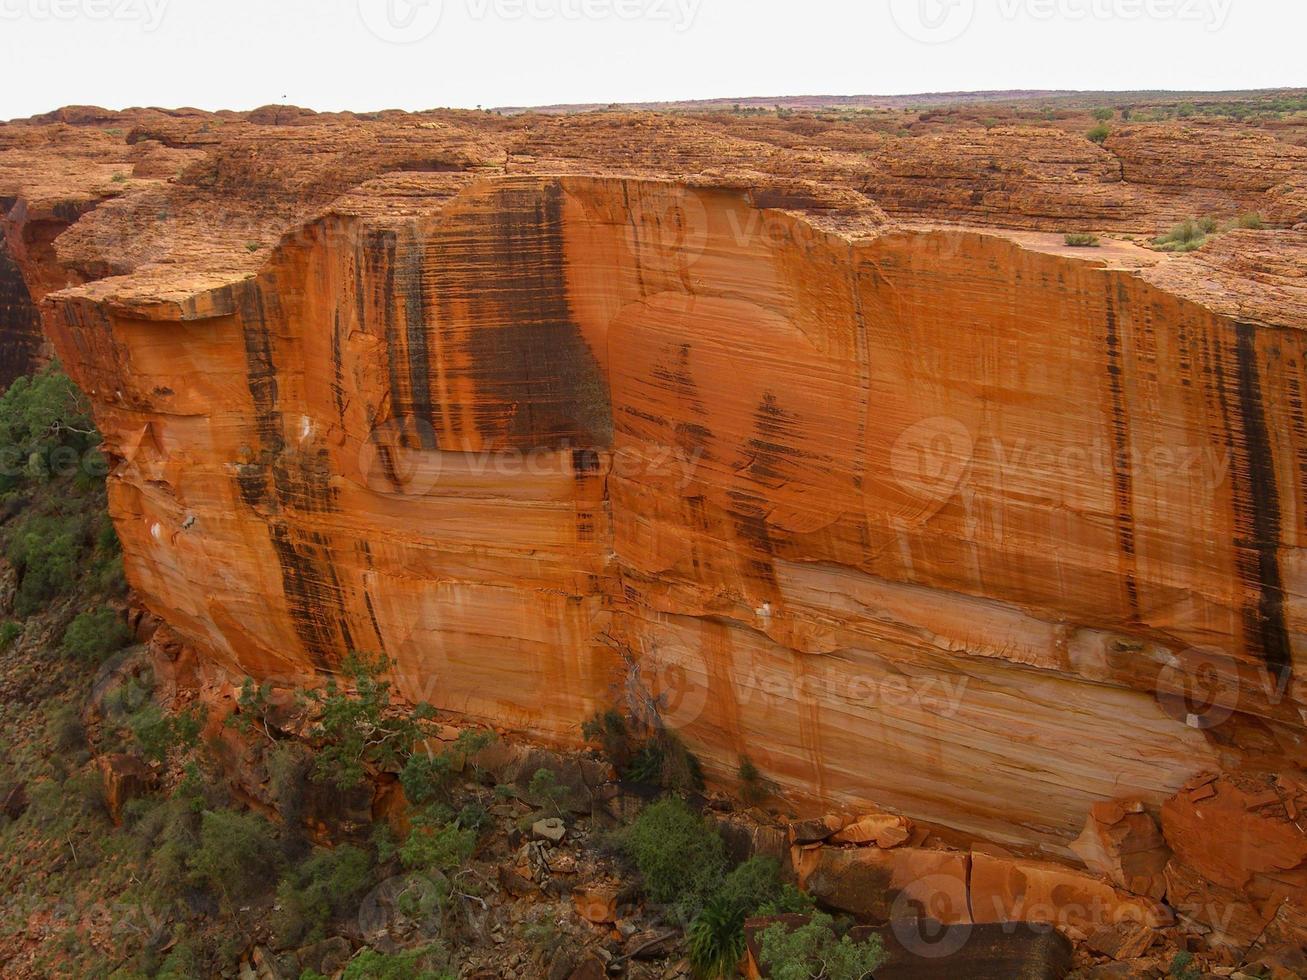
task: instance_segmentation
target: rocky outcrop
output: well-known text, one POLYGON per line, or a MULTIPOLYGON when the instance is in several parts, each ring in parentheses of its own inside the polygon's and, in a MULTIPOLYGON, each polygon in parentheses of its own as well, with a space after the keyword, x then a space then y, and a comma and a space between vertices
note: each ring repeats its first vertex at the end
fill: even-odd
POLYGON ((300 683, 335 669, 350 648, 386 652, 403 695, 558 743, 576 743, 582 719, 615 702, 633 701, 679 731, 714 776, 732 779, 745 753, 794 803, 880 804, 928 823, 1065 858, 1095 803, 1127 797, 1154 808, 1199 772, 1290 770, 1301 760, 1303 457, 1301 232, 1234 231, 1193 256, 1165 256, 1118 238, 1099 250, 1068 249, 1055 231, 1078 213, 1090 228, 1150 228, 1204 208, 1233 213, 1299 193, 1299 157, 1253 140, 1267 170, 1232 189, 1165 167, 1158 134, 1119 136, 1145 177, 1135 182, 1098 147, 1066 134, 1010 130, 939 137, 937 153, 876 138, 881 158, 731 137, 705 121, 648 116, 510 122, 462 116, 237 120, 218 128, 199 113, 138 120, 131 152, 181 170, 104 201, 57 241, 55 268, 80 281, 48 298, 47 329, 66 365, 91 396, 114 468, 109 491, 133 586, 200 661, 240 674, 300 683), (958 196, 996 158, 979 198, 958 196), (957 157, 952 176, 921 167, 957 157))

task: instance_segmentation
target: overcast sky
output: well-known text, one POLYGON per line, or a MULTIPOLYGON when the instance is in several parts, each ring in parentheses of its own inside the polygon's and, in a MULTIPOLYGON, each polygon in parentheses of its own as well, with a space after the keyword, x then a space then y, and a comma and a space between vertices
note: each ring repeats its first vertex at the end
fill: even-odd
POLYGON ((243 109, 282 101, 323 110, 494 106, 812 94, 901 94, 933 91, 1032 88, 1121 89, 1219 89, 1307 85, 1307 4, 1299 0, 416 0, 0 0, 0 119, 25 116, 68 104, 188 106, 243 109))

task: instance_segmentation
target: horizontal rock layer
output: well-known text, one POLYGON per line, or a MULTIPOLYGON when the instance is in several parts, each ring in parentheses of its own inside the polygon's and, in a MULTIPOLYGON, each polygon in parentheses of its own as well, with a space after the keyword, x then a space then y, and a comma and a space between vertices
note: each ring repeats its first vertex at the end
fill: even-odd
MULTIPOLYGON (((434 174, 381 181, 343 199, 246 264, 169 266, 56 294, 46 326, 69 369, 91 395, 114 462, 110 498, 134 587, 191 644, 237 671, 294 681, 334 669, 350 648, 386 652, 404 695, 560 742, 576 741, 586 716, 633 693, 650 701, 717 775, 731 778, 743 753, 795 798, 880 803, 961 831, 1062 853, 1094 802, 1126 796, 1158 803, 1201 769, 1283 768, 1301 761, 1304 494, 1303 335, 1291 308, 1244 320, 1189 281, 1167 283, 1154 255, 1123 245, 1093 259, 1048 236, 890 226, 877 208, 795 184, 551 174, 489 177, 434 174)), ((110 215, 105 205, 75 229, 85 243, 110 215)))

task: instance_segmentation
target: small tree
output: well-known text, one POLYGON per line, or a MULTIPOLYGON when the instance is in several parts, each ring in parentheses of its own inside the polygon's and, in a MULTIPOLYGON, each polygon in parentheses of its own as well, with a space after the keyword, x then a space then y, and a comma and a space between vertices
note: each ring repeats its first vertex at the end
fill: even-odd
POLYGON ((228 904, 251 897, 268 886, 275 877, 281 858, 275 832, 267 820, 257 814, 243 814, 227 810, 205 811, 202 816, 198 847, 189 862, 193 880, 214 890, 228 904))
POLYGON ((68 625, 63 638, 64 652, 89 663, 100 663, 128 643, 132 635, 116 610, 107 606, 102 606, 94 610, 80 614, 68 625))
POLYGON ((324 690, 308 692, 307 698, 321 707, 321 720, 312 734, 323 742, 315 762, 312 778, 318 782, 329 782, 342 789, 352 788, 362 781, 369 766, 400 770, 410 758, 413 745, 426 735, 426 724, 434 713, 425 703, 408 713, 399 712, 392 703, 390 682, 382 678, 393 663, 383 655, 351 653, 341 665, 341 671, 353 690, 343 690, 335 677, 329 678, 324 690))
POLYGON ((675 914, 684 922, 692 920, 722 881, 726 867, 725 847, 721 837, 679 798, 669 797, 649 806, 624 833, 622 844, 642 875, 646 894, 655 902, 674 905, 675 914))
POLYGON ((1102 145, 1111 134, 1111 128, 1105 123, 1101 123, 1087 132, 1087 138, 1091 141, 1097 144, 1102 145))
POLYGON ((876 969, 886 960, 882 939, 874 935, 862 943, 855 943, 849 936, 837 937, 832 916, 816 912, 804 926, 792 929, 784 923, 777 923, 764 930, 761 936, 760 962, 768 969, 773 980, 871 980, 876 969))

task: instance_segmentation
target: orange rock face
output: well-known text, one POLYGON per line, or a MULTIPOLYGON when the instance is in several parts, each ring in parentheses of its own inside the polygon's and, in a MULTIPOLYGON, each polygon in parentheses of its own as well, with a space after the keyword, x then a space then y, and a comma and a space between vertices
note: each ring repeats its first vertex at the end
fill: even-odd
MULTIPOLYGON (((718 776, 732 778, 744 753, 788 794, 861 812, 873 801, 924 821, 1064 856, 1094 804, 1127 796, 1157 805, 1200 770, 1290 768, 1302 755, 1303 560, 1304 356, 1300 214, 1277 213, 1278 230, 1232 232, 1195 256, 1165 256, 1117 238, 1098 251, 1066 248, 1057 230, 1085 190, 1054 164, 1066 134, 996 133, 995 153, 1042 152, 982 208, 956 199, 981 137, 941 139, 963 176, 919 172, 921 147, 900 155, 924 197, 893 191, 890 168, 842 150, 820 156, 718 133, 709 123, 653 118, 479 124, 450 118, 235 123, 220 137, 187 115, 141 121, 136 151, 162 176, 98 207, 56 242, 61 264, 92 280, 49 297, 45 325, 67 368, 90 394, 113 461, 111 504, 135 590, 204 659, 238 673, 302 682, 334 669, 350 648, 386 652, 405 696, 561 743, 578 742, 584 718, 628 697, 656 710, 718 776), (930 225, 931 217, 983 223, 971 229, 930 225), (117 253, 119 276, 94 278, 117 253)), ((1126 187, 1106 164, 1087 177, 1105 229, 1171 220, 1199 207, 1252 208, 1272 193, 1286 210, 1304 177, 1294 152, 1223 197, 1223 163, 1209 184, 1164 171, 1156 135, 1122 144, 1146 164, 1147 186, 1126 187)))

